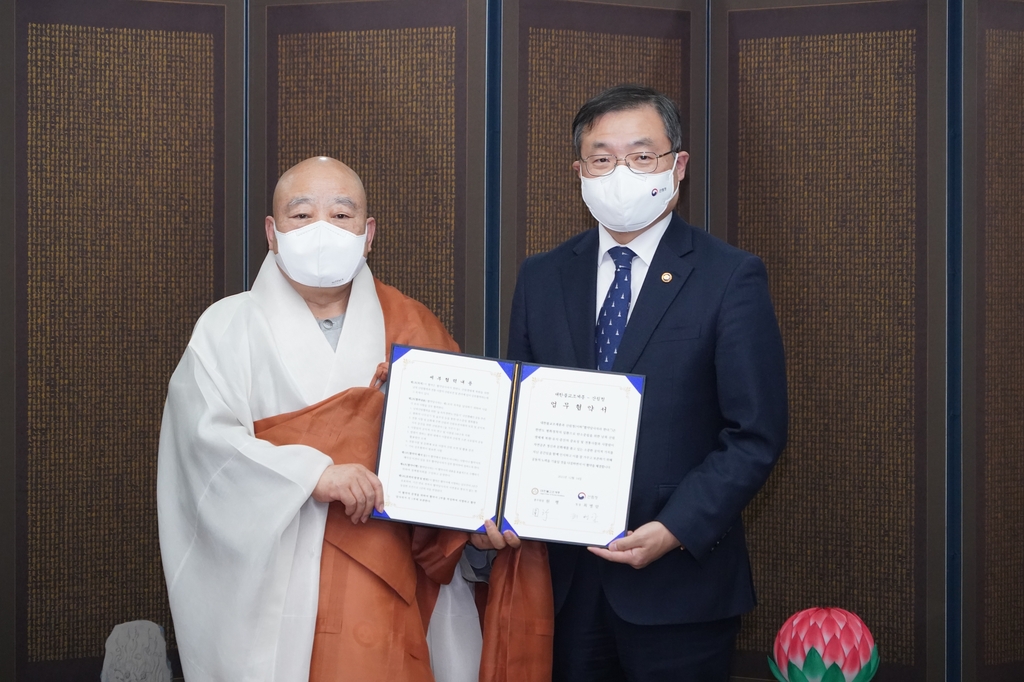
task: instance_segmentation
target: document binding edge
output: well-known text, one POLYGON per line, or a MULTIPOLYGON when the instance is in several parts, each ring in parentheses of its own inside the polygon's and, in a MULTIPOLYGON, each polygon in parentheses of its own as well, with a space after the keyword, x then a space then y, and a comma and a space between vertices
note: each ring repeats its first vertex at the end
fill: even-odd
POLYGON ((501 518, 501 531, 512 528, 503 517, 508 486, 508 472, 510 462, 514 423, 518 400, 522 369, 522 363, 507 361, 497 361, 507 375, 511 364, 512 373, 509 377, 512 381, 511 396, 509 402, 509 408, 506 420, 506 433, 501 476, 501 485, 498 492, 498 505, 495 515, 492 520, 497 524, 501 518))

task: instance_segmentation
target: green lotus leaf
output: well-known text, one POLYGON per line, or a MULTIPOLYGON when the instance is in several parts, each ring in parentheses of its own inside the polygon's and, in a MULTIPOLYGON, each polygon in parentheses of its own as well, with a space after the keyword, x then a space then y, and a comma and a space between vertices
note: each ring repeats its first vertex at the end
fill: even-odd
POLYGON ((768 660, 769 666, 773 674, 778 681, 779 682, 788 682, 780 671, 772 657, 768 655, 768 660))
POLYGON ((845 678, 840 667, 837 663, 833 663, 825 673, 820 682, 845 682, 845 678))
POLYGON ((789 682, 810 682, 805 674, 797 667, 793 661, 790 661, 788 667, 789 682))
POLYGON ((805 661, 802 670, 805 676, 810 680, 821 680, 826 670, 821 656, 815 648, 811 648, 807 653, 805 661))

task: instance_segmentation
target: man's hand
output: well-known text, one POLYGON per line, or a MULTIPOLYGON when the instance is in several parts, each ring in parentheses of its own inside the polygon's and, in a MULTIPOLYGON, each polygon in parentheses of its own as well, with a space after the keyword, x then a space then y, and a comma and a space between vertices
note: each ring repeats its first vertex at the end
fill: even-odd
POLYGON ((515 549, 521 547, 521 540, 512 530, 506 530, 503 535, 492 520, 488 519, 484 524, 487 535, 482 535, 475 533, 470 533, 470 542, 476 549, 483 550, 488 550, 492 549, 499 550, 503 549, 507 546, 515 549))
POLYGON ((381 482, 375 474, 360 464, 330 465, 321 476, 311 496, 318 502, 341 501, 352 523, 365 522, 373 510, 382 511, 384 497, 381 482))
POLYGON ((637 569, 643 568, 672 550, 681 547, 679 540, 659 521, 653 521, 639 527, 634 531, 629 531, 626 537, 613 541, 608 548, 588 547, 589 551, 602 558, 614 562, 627 564, 637 569))

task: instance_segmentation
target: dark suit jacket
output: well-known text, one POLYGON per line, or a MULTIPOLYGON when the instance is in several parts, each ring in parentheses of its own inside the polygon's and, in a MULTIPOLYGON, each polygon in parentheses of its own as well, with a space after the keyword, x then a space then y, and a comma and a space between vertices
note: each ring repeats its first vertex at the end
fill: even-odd
MULTIPOLYGON (((727 244, 674 216, 658 247, 620 345, 613 371, 646 375, 646 380, 628 523, 631 530, 655 519, 663 523, 686 549, 675 550, 642 569, 602 561, 602 582, 607 599, 620 617, 637 624, 706 622, 752 610, 755 599, 740 513, 765 482, 784 445, 787 426, 786 381, 782 342, 770 298, 765 268, 760 259, 727 244)), ((595 368, 594 346, 598 233, 594 228, 547 252, 527 258, 520 269, 512 306, 508 352, 509 359, 583 368, 595 368)), ((556 612, 565 601, 580 547, 549 544, 556 612)))

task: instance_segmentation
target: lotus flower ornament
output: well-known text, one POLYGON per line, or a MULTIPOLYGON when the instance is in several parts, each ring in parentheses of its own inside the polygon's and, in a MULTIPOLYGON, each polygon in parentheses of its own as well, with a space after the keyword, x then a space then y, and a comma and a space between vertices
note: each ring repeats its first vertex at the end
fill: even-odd
POLYGON ((879 664, 879 653, 870 632, 859 616, 839 608, 811 608, 796 613, 787 620, 779 631, 774 646, 774 660, 769 656, 770 668, 779 682, 866 682, 874 676, 879 664))

